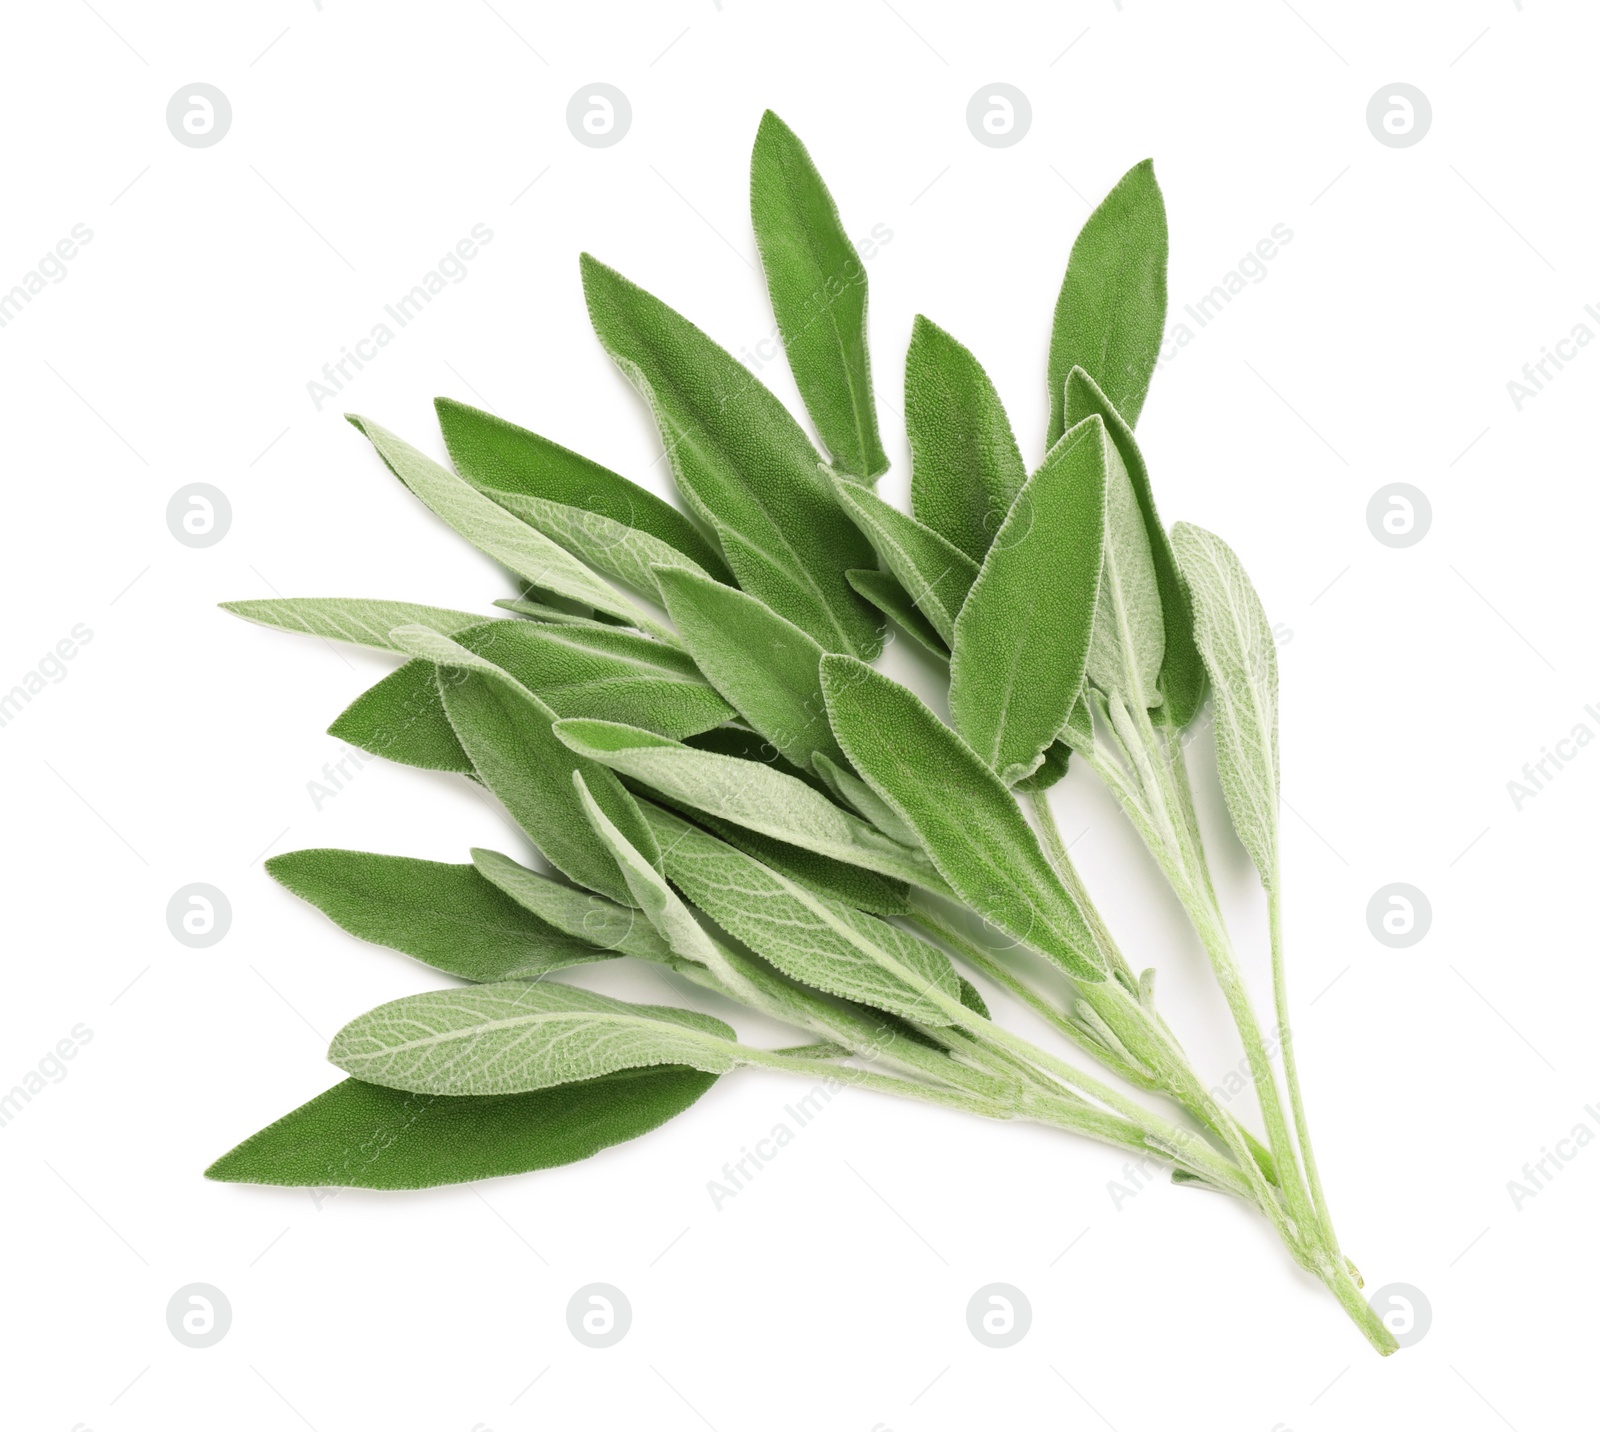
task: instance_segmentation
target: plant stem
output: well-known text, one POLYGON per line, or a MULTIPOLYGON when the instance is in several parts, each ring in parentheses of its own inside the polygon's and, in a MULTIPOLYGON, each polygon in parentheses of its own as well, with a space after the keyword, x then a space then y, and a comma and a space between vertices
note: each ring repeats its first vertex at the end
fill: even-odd
POLYGON ((1338 1244, 1318 1172, 1297 1072, 1296 1056, 1290 1030, 1285 968, 1283 953, 1280 880, 1275 869, 1273 881, 1268 891, 1271 956, 1275 1008, 1283 1057, 1285 1077, 1307 1182, 1315 1211, 1333 1251, 1338 1253, 1338 1244))

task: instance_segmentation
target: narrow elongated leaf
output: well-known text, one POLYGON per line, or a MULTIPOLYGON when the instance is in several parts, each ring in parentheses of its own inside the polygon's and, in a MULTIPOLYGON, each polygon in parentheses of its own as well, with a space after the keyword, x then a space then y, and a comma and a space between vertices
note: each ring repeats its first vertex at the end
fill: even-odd
POLYGON ((1175 556, 1195 602, 1195 639, 1206 666, 1214 697, 1214 723, 1219 778, 1235 830, 1269 891, 1276 884, 1279 771, 1277 716, 1278 675, 1274 637, 1260 600, 1236 554, 1219 536, 1182 522, 1172 531, 1175 556))
POLYGON ((1052 445, 1066 429, 1064 391, 1072 367, 1083 367, 1096 381, 1131 427, 1136 425, 1155 366, 1166 316, 1167 223, 1164 205, 1151 162, 1146 159, 1128 171, 1087 220, 1074 243, 1054 314, 1048 369, 1051 410, 1047 441, 1052 445))
POLYGON ((289 1186, 418 1189, 566 1165, 653 1130, 689 1107, 714 1083, 717 1076, 681 1066, 659 1065, 512 1096, 455 1097, 418 1094, 347 1079, 242 1142, 207 1168, 206 1177, 217 1181, 289 1186))
POLYGON ((1025 480, 1026 472, 1013 431, 991 380, 973 355, 947 332, 919 314, 915 319, 906 362, 906 425, 912 453, 911 506, 915 517, 980 564, 1025 480))
POLYGON ((447 973, 478 982, 535 979, 562 967, 608 958, 607 953, 540 920, 483 877, 474 867, 348 850, 308 849, 276 856, 266 862, 267 872, 286 888, 323 911, 343 929, 363 940, 397 949, 447 973))
POLYGON ((482 615, 401 602, 339 598, 281 598, 220 603, 222 609, 257 624, 388 651, 399 650, 389 635, 397 626, 423 626, 447 636, 485 621, 482 615))
POLYGON ((585 254, 582 264, 585 291, 593 324, 604 346, 649 404, 661 431, 679 488, 693 509, 717 530, 738 583, 806 631, 827 649, 871 655, 878 649, 878 635, 869 610, 844 579, 846 569, 871 565, 866 542, 841 515, 818 468, 819 456, 777 398, 748 371, 692 323, 614 271, 585 254))
POLYGON ((921 851, 908 850, 805 784, 761 764, 705 752, 614 722, 580 720, 556 722, 555 734, 581 756, 721 818, 827 856, 899 879, 939 888, 938 875, 921 851))
POLYGON ((599 572, 658 602, 662 599, 651 567, 681 568, 703 573, 700 567, 673 546, 640 529, 630 527, 603 514, 557 503, 542 497, 485 488, 485 495, 559 544, 599 572))
POLYGON ((1148 471, 1132 430, 1088 373, 1076 366, 1068 377, 1066 397, 1066 422, 1071 428, 1093 413, 1102 416, 1110 443, 1120 457, 1136 497, 1153 565, 1165 638, 1158 685, 1162 698, 1158 719, 1180 728, 1186 727, 1201 707, 1205 689, 1205 666, 1195 645, 1192 601, 1156 507, 1148 471))
POLYGON ((751 182, 752 221, 774 311, 795 380, 813 422, 837 469, 865 479, 874 479, 890 465, 879 438, 871 387, 867 334, 867 278, 862 262, 843 229, 836 205, 800 139, 769 109, 761 120, 752 155, 751 182))
POLYGON ((497 1095, 521 1093, 637 1068, 676 1063, 713 1074, 726 1073, 741 1062, 732 1029, 712 1016, 672 1007, 633 1004, 554 982, 488 984, 413 995, 385 1004, 353 1020, 335 1035, 328 1059, 352 1076, 387 1087, 441 1095, 497 1095))
POLYGON ((909 848, 918 848, 916 833, 901 821, 896 813, 875 791, 852 772, 823 754, 815 758, 815 767, 839 803, 853 809, 893 839, 909 848))
MULTIPOLYGON (((611 715, 665 735, 688 736, 715 726, 734 714, 683 651, 645 637, 607 627, 503 621, 484 623, 454 633, 458 643, 492 661, 541 698, 561 717, 611 715)), ((472 773, 472 765, 450 725, 431 663, 413 660, 360 695, 330 727, 330 733, 362 749, 400 762, 424 768, 472 773)))
MULTIPOLYGON (((789 761, 804 768, 819 752, 842 762, 843 756, 832 736, 820 690, 819 665, 825 651, 810 636, 757 599, 682 568, 658 570, 663 600, 680 636, 700 671, 732 706, 789 761)), ((627 719, 618 713, 606 713, 614 719, 627 719)))
POLYGON ((809 890, 672 815, 646 805, 668 877, 721 926, 790 977, 818 989, 924 1023, 946 1025, 951 1019, 928 992, 935 990, 959 999, 955 971, 942 951, 906 931, 809 890))
POLYGON ((686 516, 654 494, 618 474, 546 438, 494 416, 453 400, 439 397, 434 403, 445 443, 458 472, 476 487, 537 497, 601 515, 623 525, 655 536, 722 581, 733 578, 715 547, 686 516))
POLYGON ((956 624, 951 671, 950 708, 957 732, 1009 785, 1033 773, 1081 695, 1102 566, 1106 507, 1106 446, 1103 423, 1091 417, 1054 447, 1022 490, 998 533, 956 624))
POLYGON ((920 611, 899 581, 891 572, 875 570, 852 570, 846 574, 851 586, 878 609, 882 615, 894 621, 921 646, 935 656, 948 660, 949 648, 927 617, 920 611))
POLYGON ((522 616, 542 622, 589 627, 597 627, 608 630, 632 624, 602 614, 586 615, 556 607, 548 603, 526 598, 503 598, 495 600, 494 605, 522 616))
POLYGON ((359 695, 331 724, 327 733, 362 750, 418 768, 473 775, 473 767, 445 713, 433 663, 412 659, 359 695))
POLYGON ((530 583, 635 624, 654 626, 633 603, 609 586, 563 548, 497 505, 469 484, 377 424, 352 415, 351 421, 367 436, 385 462, 413 494, 470 543, 530 583))
POLYGON ((1100 585, 1086 667, 1087 680, 1103 692, 1119 695, 1130 709, 1147 709, 1162 702, 1158 684, 1164 651, 1163 613, 1152 555, 1134 488, 1115 444, 1105 442, 1106 521, 1100 585))
POLYGON ((805 888, 858 909, 882 915, 901 915, 909 910, 908 883, 751 830, 707 813, 685 801, 655 790, 655 799, 687 820, 805 888))
POLYGON ((668 961, 670 952, 651 924, 637 909, 616 903, 590 891, 566 885, 528 869, 498 852, 477 848, 470 852, 475 870, 523 908, 565 934, 608 953, 633 956, 659 963, 668 961))
POLYGON ((877 553, 945 643, 953 641, 955 620, 979 571, 978 564, 938 534, 858 484, 836 479, 834 488, 840 504, 870 541, 877 553))
POLYGON ((418 627, 397 628, 396 638, 410 653, 442 667, 440 688, 450 722, 479 775, 550 863, 571 879, 616 900, 628 901, 627 889, 607 851, 592 832, 569 782, 574 767, 593 774, 591 787, 618 824, 648 848, 649 834, 632 798, 609 771, 576 755, 553 734, 554 711, 501 668, 445 637, 418 627))
POLYGON ((835 733, 856 769, 914 832, 949 886, 972 908, 998 928, 1038 950, 1079 979, 1103 980, 1104 968, 1083 915, 1067 895, 1010 791, 971 748, 945 725, 913 693, 859 661, 831 654, 822 665, 823 687, 835 733))
POLYGON ((745 760, 758 761, 796 779, 801 780, 823 793, 827 793, 827 786, 812 769, 797 766, 785 759, 769 741, 759 733, 741 724, 729 723, 684 739, 685 743, 695 748, 745 760))

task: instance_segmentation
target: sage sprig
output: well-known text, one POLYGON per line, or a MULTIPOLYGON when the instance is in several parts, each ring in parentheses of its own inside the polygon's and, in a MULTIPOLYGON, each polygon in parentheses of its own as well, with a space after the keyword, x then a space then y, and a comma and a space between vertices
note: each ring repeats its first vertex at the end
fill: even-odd
POLYGON ((235 1182, 413 1188, 567 1164, 658 1127, 742 1068, 834 1079, 992 1119, 1026 1119, 1168 1163, 1176 1183, 1220 1190, 1258 1210, 1383 1354, 1396 1347, 1337 1240, 1316 1166, 1288 1023, 1280 866, 1278 676, 1270 626, 1238 556, 1209 531, 1162 525, 1134 425, 1145 403, 1165 314, 1167 217, 1151 164, 1135 165, 1082 227, 1056 303, 1048 366, 1051 412, 1046 448, 1026 464, 998 393, 972 351, 919 316, 905 362, 911 513, 873 490, 887 464, 871 386, 865 272, 809 151, 779 118, 766 115, 751 160, 751 213, 773 309, 820 450, 773 393, 687 318, 592 257, 581 262, 595 332, 655 417, 683 510, 548 438, 446 398, 436 407, 454 472, 365 418, 351 417, 392 473, 456 532, 523 581, 494 617, 397 601, 317 598, 226 603, 248 621, 385 651, 403 660, 333 720, 339 738, 399 763, 465 775, 497 799, 541 857, 541 868, 480 848, 463 865, 325 848, 274 856, 269 873, 352 935, 406 953, 459 983, 377 1007, 338 1031, 329 1058, 350 1077, 222 1156, 207 1173, 235 1182), (1226 1002, 1251 1070, 1260 1128, 1213 1097, 1156 1003, 1157 959, 1124 953, 1069 858, 1047 793, 1074 760, 1104 780, 1185 909, 1226 1002), (1265 891, 1280 1062, 1272 1058, 1212 883, 1183 748, 1210 690, 1222 797, 1265 891), (591 987, 616 960, 643 961, 795 1031, 786 1048, 752 1045, 730 1023, 690 1007, 634 1004, 591 987), (950 715, 870 664, 895 630, 917 641, 950 715), (989 1005, 1001 995, 1043 1017, 1061 1047, 1024 1040, 989 1005))

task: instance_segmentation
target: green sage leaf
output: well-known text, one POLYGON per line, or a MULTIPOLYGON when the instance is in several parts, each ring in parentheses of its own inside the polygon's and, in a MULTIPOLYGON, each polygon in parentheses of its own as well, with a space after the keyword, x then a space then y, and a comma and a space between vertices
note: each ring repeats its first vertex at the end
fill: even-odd
POLYGON ((724 929, 790 977, 822 991, 928 1024, 947 1025, 951 1019, 929 992, 937 990, 952 998, 960 998, 955 972, 944 952, 906 931, 812 891, 668 813, 647 805, 667 876, 724 929))
POLYGON ((1011 793, 987 765, 913 693, 859 661, 832 654, 822 664, 823 687, 835 733, 855 768, 914 832, 946 883, 974 910, 1013 938, 1034 947, 1080 980, 1102 981, 1105 970, 1083 915, 1065 891, 1011 793))
POLYGON ((1034 772, 1080 697, 1092 635, 1102 566, 1106 515, 1107 451, 1103 423, 1091 417, 1055 445, 1017 498, 994 541, 957 621, 952 652, 950 706, 955 729, 1009 786, 1034 772))
POLYGON ((663 601, 695 665, 741 716, 791 763, 805 768, 819 752, 842 762, 843 756, 832 736, 820 690, 819 665, 825 651, 809 635, 756 598, 680 567, 657 570, 663 601))
POLYGON ((751 159, 751 215, 773 308, 795 380, 813 422, 836 468, 862 479, 874 479, 890 465, 880 442, 871 387, 867 334, 867 280, 863 264, 843 227, 834 201, 801 140, 770 109, 762 116, 751 159))
POLYGON ((1050 416, 1047 440, 1052 446, 1066 429, 1064 388, 1073 366, 1083 367, 1096 381, 1131 428, 1136 425, 1156 363, 1166 317, 1167 222, 1164 205, 1151 162, 1146 160, 1130 169, 1089 217, 1074 243, 1055 309, 1048 365, 1050 416))
POLYGON ((539 435, 494 416, 453 400, 439 397, 434 403, 445 442, 454 466, 474 487, 530 496, 599 514, 625 527, 649 533, 722 581, 733 578, 715 547, 686 516, 654 494, 609 469, 539 435))
POLYGON ((528 582, 582 604, 657 631, 663 630, 558 544, 509 513, 469 484, 380 426, 352 415, 350 421, 367 436, 387 465, 416 497, 474 546, 528 582))
POLYGON ((500 853, 476 847, 470 853, 477 873, 543 922, 588 945, 612 954, 629 955, 658 963, 669 962, 670 952, 651 924, 638 910, 616 903, 593 892, 565 884, 528 869, 500 853))
POLYGON ((1156 507, 1148 471, 1133 432, 1095 382, 1082 368, 1074 368, 1068 378, 1066 399, 1067 423, 1071 428, 1093 413, 1102 416, 1109 439, 1131 483, 1137 502, 1154 571, 1163 626, 1163 650, 1157 684, 1162 698, 1158 719, 1181 729, 1187 726, 1202 705, 1205 689, 1205 666, 1195 645, 1192 601, 1156 507))
POLYGON ((212 1164, 204 1176, 217 1181, 289 1186, 415 1189, 509 1175, 572 1163, 650 1131, 687 1109, 711 1087, 717 1076, 679 1066, 658 1065, 518 1095, 466 1097, 423 1095, 347 1079, 250 1137, 212 1164))
POLYGON ((628 891, 607 850, 593 833, 569 782, 574 768, 594 773, 590 786, 619 825, 648 849, 649 833, 632 798, 608 769, 576 755, 554 735, 555 712, 498 666, 445 637, 418 627, 403 627, 394 636, 412 654, 441 667, 440 688, 448 718, 478 774, 552 865, 576 882, 618 901, 628 902, 628 891))
POLYGON ((587 254, 581 261, 591 319, 603 345, 648 403, 659 425, 679 488, 692 508, 716 530, 739 584, 807 632, 827 649, 872 655, 879 638, 870 611, 844 579, 846 569, 870 565, 867 544, 837 510, 814 448, 774 395, 728 353, 679 314, 587 254))
POLYGON ((918 608, 899 581, 892 573, 874 569, 861 569, 847 572, 847 579, 855 590, 875 606, 882 615, 892 620, 928 652, 946 661, 950 655, 948 647, 930 621, 918 608))
POLYGON ((1236 554, 1221 538, 1196 526, 1180 522, 1172 532, 1177 562, 1194 600, 1196 644, 1204 660, 1213 693, 1215 737, 1219 778, 1234 827, 1257 869, 1264 886, 1270 890, 1277 884, 1279 781, 1277 697, 1278 679, 1275 640, 1261 602, 1236 554))
POLYGON ((475 771, 446 714, 433 663, 412 659, 361 693, 330 725, 327 733, 359 749, 413 767, 470 775, 475 771))
POLYGON ((914 516, 980 564, 1027 476, 1013 431, 992 381, 971 353, 944 330, 918 314, 906 360, 906 425, 912 453, 911 497, 914 516))
POLYGON ((862 485, 835 478, 835 490, 839 503, 870 541, 874 549, 945 643, 952 642, 956 618, 978 573, 978 564, 940 535, 899 510, 862 485))
POLYGON ((758 762, 742 761, 689 747, 638 729, 607 721, 575 720, 556 722, 555 734, 579 755, 716 816, 817 853, 892 877, 938 889, 943 885, 926 857, 897 843, 807 785, 758 762))
POLYGON ((447 635, 484 623, 484 616, 402 602, 339 598, 283 598, 220 603, 222 609, 257 624, 388 651, 398 651, 389 634, 398 626, 420 625, 447 635))
POLYGON ((438 1095, 512 1095, 598 1077, 624 1070, 678 1063, 713 1075, 727 1072, 742 1062, 732 1029, 712 1016, 673 1007, 632 1004, 578 988, 547 982, 485 984, 413 995, 385 1004, 350 1022, 334 1036, 328 1059, 354 1077, 393 1088, 438 1095))
POLYGON ((308 849, 279 855, 265 862, 268 873, 293 893, 317 907, 345 930, 361 939, 398 950, 456 977, 479 982, 535 979, 562 967, 608 958, 607 953, 540 920, 485 879, 474 867, 348 850, 308 849))

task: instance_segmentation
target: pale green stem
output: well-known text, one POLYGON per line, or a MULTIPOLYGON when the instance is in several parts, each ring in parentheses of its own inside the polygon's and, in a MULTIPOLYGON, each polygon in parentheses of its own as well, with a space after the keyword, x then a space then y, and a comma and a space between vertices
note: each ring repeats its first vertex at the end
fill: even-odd
POLYGON ((1307 1182, 1316 1213, 1333 1251, 1337 1254, 1338 1244, 1317 1167, 1297 1072, 1296 1057, 1290 1027, 1282 935, 1280 882, 1275 870, 1275 877, 1268 891, 1271 955, 1275 1007, 1287 1086, 1307 1182))

